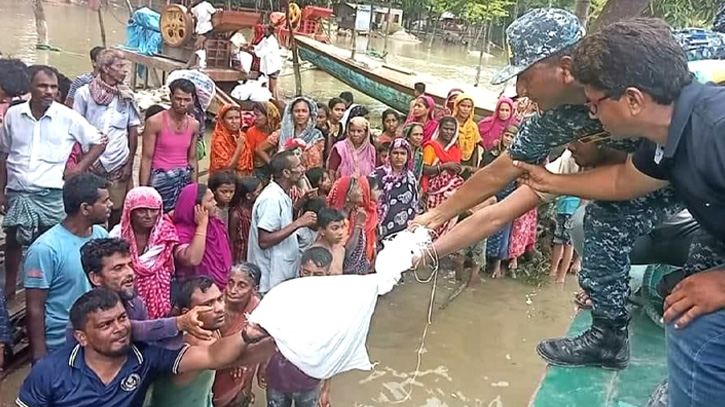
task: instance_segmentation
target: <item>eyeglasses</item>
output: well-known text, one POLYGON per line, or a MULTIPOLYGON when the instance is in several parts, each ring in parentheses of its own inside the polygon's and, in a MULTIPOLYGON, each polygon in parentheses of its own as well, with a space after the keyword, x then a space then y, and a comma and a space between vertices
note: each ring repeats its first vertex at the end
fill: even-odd
POLYGON ((598 112, 598 110, 599 104, 605 100, 609 99, 613 96, 611 95, 606 95, 594 101, 587 101, 586 104, 589 108, 589 112, 591 116, 596 116, 598 112))

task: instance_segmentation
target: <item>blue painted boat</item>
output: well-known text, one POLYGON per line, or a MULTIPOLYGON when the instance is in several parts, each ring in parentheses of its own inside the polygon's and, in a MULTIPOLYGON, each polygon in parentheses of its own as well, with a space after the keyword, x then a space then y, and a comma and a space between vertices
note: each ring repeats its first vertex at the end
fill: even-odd
POLYGON ((357 90, 403 113, 407 113, 414 94, 413 87, 416 82, 426 82, 426 93, 434 98, 437 105, 442 106, 450 89, 459 88, 472 95, 476 108, 476 116, 483 117, 491 115, 494 109, 499 94, 487 89, 453 83, 446 83, 439 79, 422 77, 404 68, 397 67, 374 60, 363 55, 358 56, 353 60, 349 51, 305 37, 295 37, 298 46, 300 58, 307 61, 336 78, 357 90))

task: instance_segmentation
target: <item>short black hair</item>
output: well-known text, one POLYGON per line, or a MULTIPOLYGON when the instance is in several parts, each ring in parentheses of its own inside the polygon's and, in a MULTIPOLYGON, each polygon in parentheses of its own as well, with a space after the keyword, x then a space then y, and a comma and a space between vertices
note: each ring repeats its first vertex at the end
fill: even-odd
POLYGON ((310 184, 314 188, 318 188, 325 174, 325 170, 320 167, 315 168, 311 168, 307 170, 305 174, 310 184))
POLYGON ((29 74, 27 65, 19 59, 0 59, 0 87, 7 97, 17 97, 25 94, 29 92, 30 84, 29 74))
POLYGON ((344 100, 346 103, 347 104, 353 104, 354 102, 354 97, 352 93, 348 91, 345 91, 340 93, 339 98, 344 100))
POLYGON ((101 46, 94 46, 90 51, 90 58, 92 62, 96 62, 101 53, 105 50, 105 48, 101 46))
POLYGON ((339 97, 333 97, 333 98, 329 100, 328 105, 329 108, 332 109, 338 104, 346 104, 346 101, 339 97))
POLYGON ((91 273, 99 273, 103 268, 103 259, 118 253, 123 254, 130 255, 130 246, 125 240, 118 238, 101 238, 88 241, 80 248, 81 262, 84 272, 88 275, 91 273))
POLYGON ((233 271, 235 269, 239 270, 247 275, 254 283, 255 287, 259 287, 261 280, 261 269, 255 264, 248 262, 241 262, 232 266, 233 271))
POLYGON ((196 88, 193 82, 187 79, 181 78, 173 81, 169 84, 170 93, 172 96, 177 89, 189 94, 196 98, 196 88))
POLYGON ((70 320, 74 330, 84 330, 86 326, 88 315, 94 312, 111 310, 120 302, 120 297, 114 292, 110 290, 102 288, 96 288, 82 295, 75 301, 70 310, 70 320))
POLYGON ((664 105, 672 104, 677 98, 684 87, 691 83, 692 76, 688 69, 687 56, 667 25, 661 19, 647 18, 634 18, 610 24, 584 37, 572 56, 572 74, 580 83, 594 87, 614 99, 620 98, 629 87, 636 88, 652 97, 656 103, 664 105))
POLYGON ((166 110, 166 108, 158 104, 154 104, 149 107, 145 112, 144 117, 144 121, 148 121, 149 119, 157 114, 162 112, 166 110))
POLYGON ((214 173, 210 175, 208 182, 208 186, 214 193, 221 185, 228 184, 236 184, 237 178, 235 173, 231 170, 221 170, 214 173))
POLYGON ((82 204, 92 205, 95 204, 99 197, 98 189, 107 189, 108 181, 96 175, 88 173, 83 173, 71 177, 65 181, 63 188, 63 200, 65 211, 67 215, 74 215, 78 213, 82 204))
POLYGON ((252 193, 258 188, 262 181, 256 177, 252 176, 248 176, 246 177, 238 177, 237 179, 235 193, 230 204, 231 208, 237 206, 241 203, 247 202, 246 194, 252 193))
POLYGON ((386 142, 379 144, 376 148, 376 150, 378 154, 384 152, 389 152, 391 148, 392 143, 390 142, 386 142))
POLYGON ((284 170, 290 169, 290 163, 291 159, 294 155, 294 151, 290 150, 286 150, 278 153, 274 155, 270 161, 270 171, 272 176, 278 181, 281 179, 284 170))
POLYGON ((325 228, 332 222, 344 222, 345 218, 341 211, 333 208, 326 207, 319 211, 317 215, 317 221, 318 227, 325 228))
POLYGON ((31 65, 28 69, 29 80, 31 84, 37 74, 41 72, 53 77, 58 78, 59 74, 58 70, 54 67, 46 65, 31 65))
POLYGON ((195 276, 183 281, 183 282, 176 300, 179 307, 188 309, 192 308, 191 303, 191 298, 193 294, 197 289, 204 293, 206 293, 213 284, 214 286, 214 282, 209 276, 195 276))
POLYGON ((307 249, 302 255, 300 264, 302 265, 306 264, 310 262, 314 263, 317 267, 328 269, 331 264, 333 259, 332 255, 328 249, 320 246, 314 246, 307 249))
POLYGON ((421 94, 425 93, 426 89, 426 84, 422 82, 418 82, 414 84, 414 90, 421 94))
POLYGON ((318 215, 321 210, 327 207, 325 199, 326 198, 318 197, 317 198, 309 199, 302 205, 302 213, 310 211, 318 215))
POLYGON ((58 86, 59 96, 61 101, 65 101, 70 89, 72 82, 68 77, 61 73, 58 73, 58 86))

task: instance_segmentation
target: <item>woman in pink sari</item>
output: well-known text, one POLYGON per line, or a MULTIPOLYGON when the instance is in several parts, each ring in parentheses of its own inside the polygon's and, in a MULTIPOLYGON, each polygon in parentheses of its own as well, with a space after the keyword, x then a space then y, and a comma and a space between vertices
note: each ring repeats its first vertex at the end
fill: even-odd
POLYGON ((423 127, 423 143, 430 141, 438 128, 438 121, 434 119, 435 109, 435 103, 432 97, 426 95, 422 95, 417 98, 409 115, 405 123, 405 125, 415 122, 420 123, 423 127))
POLYGON ((183 188, 176 203, 173 215, 173 220, 181 243, 189 243, 200 235, 205 238, 205 249, 200 263, 194 267, 183 265, 177 268, 177 278, 182 281, 193 276, 206 276, 211 278, 222 291, 226 286, 232 263, 232 256, 227 228, 223 221, 216 216, 216 203, 213 192, 204 184, 192 183, 183 188))
POLYGON ((170 285, 175 269, 175 262, 192 267, 197 265, 201 262, 205 249, 205 240, 202 234, 195 234, 189 244, 181 244, 175 227, 168 215, 164 214, 162 198, 156 190, 150 187, 137 187, 130 190, 125 199, 121 221, 110 233, 111 237, 121 238, 129 244, 135 275, 135 282, 137 293, 146 306, 150 320, 166 317, 171 309, 171 298, 170 285))
POLYGON ((500 97, 493 115, 486 118, 479 122, 479 130, 482 140, 482 145, 486 151, 490 150, 499 143, 506 127, 510 124, 517 124, 514 120, 513 112, 514 110, 514 103, 511 99, 504 97, 500 97))
POLYGON ((349 120, 349 124, 345 130, 347 134, 346 139, 334 145, 328 160, 328 169, 331 180, 336 180, 342 177, 350 176, 357 177, 370 175, 376 169, 376 149, 370 140, 370 127, 368 121, 363 117, 355 117, 349 120))

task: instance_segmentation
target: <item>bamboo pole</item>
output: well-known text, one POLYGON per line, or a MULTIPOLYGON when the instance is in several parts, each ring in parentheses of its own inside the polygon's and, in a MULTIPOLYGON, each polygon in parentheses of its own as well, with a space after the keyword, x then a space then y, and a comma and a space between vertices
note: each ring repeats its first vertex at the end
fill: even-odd
POLYGON ((295 78, 295 82, 296 96, 302 96, 302 83, 299 62, 298 48, 296 42, 292 25, 290 20, 289 5, 286 9, 286 25, 289 32, 289 37, 292 53, 293 65, 293 69, 295 78))
POLYGON ((107 47, 106 34, 102 11, 103 5, 100 1, 97 13, 99 23, 101 39, 103 47, 105 48, 107 47))
POLYGON ((384 50, 383 49, 384 58, 385 58, 387 54, 388 44, 388 40, 390 28, 389 29, 390 24, 390 20, 393 3, 393 0, 390 0, 388 4, 388 9, 386 14, 385 29, 384 50))

